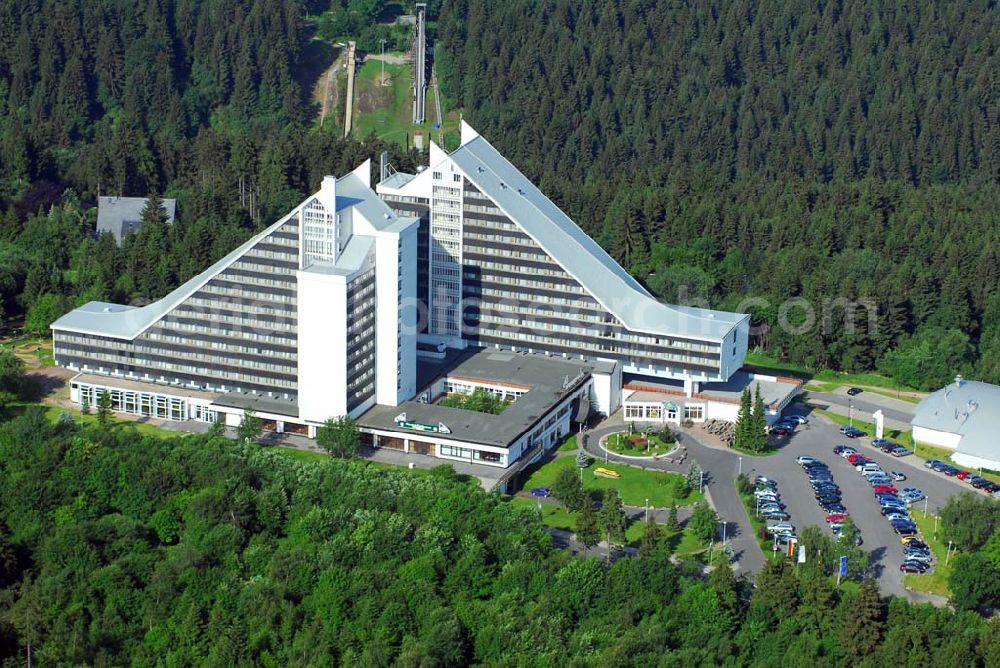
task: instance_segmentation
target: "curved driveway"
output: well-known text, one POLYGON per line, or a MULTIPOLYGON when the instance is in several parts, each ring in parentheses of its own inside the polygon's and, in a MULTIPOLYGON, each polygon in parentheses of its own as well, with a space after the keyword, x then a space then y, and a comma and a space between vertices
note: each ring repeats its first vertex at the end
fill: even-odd
POLYGON ((726 523, 726 539, 735 557, 734 568, 754 574, 764 566, 764 555, 753 535, 752 527, 735 487, 734 480, 737 473, 738 453, 703 445, 688 433, 678 432, 678 442, 687 448, 691 458, 681 465, 671 464, 665 461, 637 460, 606 453, 599 445, 600 438, 614 432, 622 431, 624 427, 620 411, 592 430, 585 432, 580 440, 587 452, 596 459, 670 472, 686 473, 693 459, 705 473, 705 493, 722 520, 726 523))
MULTIPOLYGON (((815 525, 826 531, 825 515, 814 499, 807 479, 795 458, 806 453, 826 462, 842 491, 845 504, 862 533, 883 593, 905 597, 914 601, 942 604, 945 600, 906 590, 898 567, 902 560, 902 549, 898 538, 881 515, 869 485, 845 460, 833 454, 832 447, 849 441, 838 433, 838 427, 819 415, 810 416, 810 423, 801 427, 783 442, 777 454, 761 457, 746 455, 728 449, 702 444, 690 434, 681 431, 679 440, 705 473, 706 493, 721 518, 727 522, 727 532, 740 569, 744 572, 755 573, 763 567, 765 557, 753 536, 750 521, 735 488, 734 480, 740 468, 749 476, 764 475, 778 481, 783 501, 796 527, 815 525)), ((880 463, 886 471, 895 470, 905 473, 908 479, 902 486, 916 486, 928 496, 927 508, 931 513, 943 506, 948 497, 972 487, 922 468, 923 460, 910 456, 899 459, 883 454, 871 447, 868 438, 850 444, 880 463)), ((590 455, 604 460, 605 454, 598 444, 600 436, 624 429, 620 411, 587 434, 581 441, 590 455)), ((669 471, 685 472, 690 465, 690 460, 680 467, 660 462, 647 462, 646 467, 669 471)), ((785 413, 809 414, 810 407, 794 404, 785 413)), ((633 461, 610 455, 608 459, 617 463, 635 465, 633 461)), ((923 501, 915 507, 923 509, 923 501)))

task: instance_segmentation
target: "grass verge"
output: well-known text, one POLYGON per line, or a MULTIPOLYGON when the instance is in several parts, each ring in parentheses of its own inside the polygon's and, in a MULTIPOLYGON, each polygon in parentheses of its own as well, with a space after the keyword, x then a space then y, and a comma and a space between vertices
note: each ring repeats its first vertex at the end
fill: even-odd
POLYGON ((934 517, 929 514, 925 515, 922 511, 912 510, 911 515, 919 528, 924 542, 930 547, 934 557, 935 563, 932 571, 925 574, 907 574, 904 578, 904 586, 913 590, 947 597, 951 594, 948 585, 948 579, 950 572, 950 564, 946 564, 947 548, 941 541, 936 539, 934 533, 934 517))
POLYGON ((576 435, 570 435, 558 446, 557 451, 562 453, 567 452, 573 452, 578 450, 576 435))

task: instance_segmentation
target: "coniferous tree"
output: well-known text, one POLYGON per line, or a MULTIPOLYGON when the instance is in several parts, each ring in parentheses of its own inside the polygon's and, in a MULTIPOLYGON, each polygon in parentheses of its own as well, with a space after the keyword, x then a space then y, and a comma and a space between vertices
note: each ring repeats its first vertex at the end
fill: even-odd
POLYGON ((111 418, 112 412, 111 394, 106 390, 102 390, 99 395, 98 399, 97 420, 102 425, 106 425, 111 418))
POLYGON ((655 521, 651 515, 644 523, 644 530, 639 550, 640 555, 645 556, 651 555, 662 546, 662 534, 659 526, 655 521))
POLYGON ((599 513, 599 523, 608 546, 607 559, 610 563, 613 546, 622 544, 625 539, 625 533, 627 521, 621 497, 615 487, 609 487, 604 494, 603 503, 599 513))
POLYGON ((734 442, 736 446, 746 449, 750 449, 749 436, 751 425, 751 394, 749 388, 747 387, 742 390, 741 401, 734 428, 734 442))
POLYGON ((596 545, 600 539, 600 530, 597 513, 594 506, 594 502, 588 494, 584 499, 583 505, 576 519, 575 530, 575 534, 578 541, 588 550, 596 545))
POLYGON ((152 192, 147 198, 140 214, 140 219, 144 226, 148 225, 165 224, 169 218, 163 199, 158 193, 152 192))

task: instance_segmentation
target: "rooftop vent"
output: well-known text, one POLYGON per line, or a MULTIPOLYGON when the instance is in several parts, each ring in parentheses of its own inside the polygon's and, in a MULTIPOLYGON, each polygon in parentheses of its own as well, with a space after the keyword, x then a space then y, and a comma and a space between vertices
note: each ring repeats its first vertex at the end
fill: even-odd
POLYGON ((963 378, 961 374, 957 374, 955 378, 955 383, 956 387, 961 387, 963 382, 963 378))
POLYGON ((383 216, 386 220, 390 220, 392 218, 391 214, 387 213, 384 213, 383 216))
POLYGON ((484 173, 485 171, 484 167, 480 166, 478 166, 477 169, 478 173, 484 173))

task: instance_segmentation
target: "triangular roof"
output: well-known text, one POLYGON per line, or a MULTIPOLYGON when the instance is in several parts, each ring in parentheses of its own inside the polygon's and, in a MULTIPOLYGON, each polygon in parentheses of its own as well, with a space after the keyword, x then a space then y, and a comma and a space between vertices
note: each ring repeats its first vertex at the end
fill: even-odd
POLYGON ((721 341, 741 322, 748 319, 749 315, 667 304, 658 301, 488 142, 470 128, 462 132, 464 144, 448 157, 465 172, 467 178, 494 202, 604 307, 632 331, 721 341))

